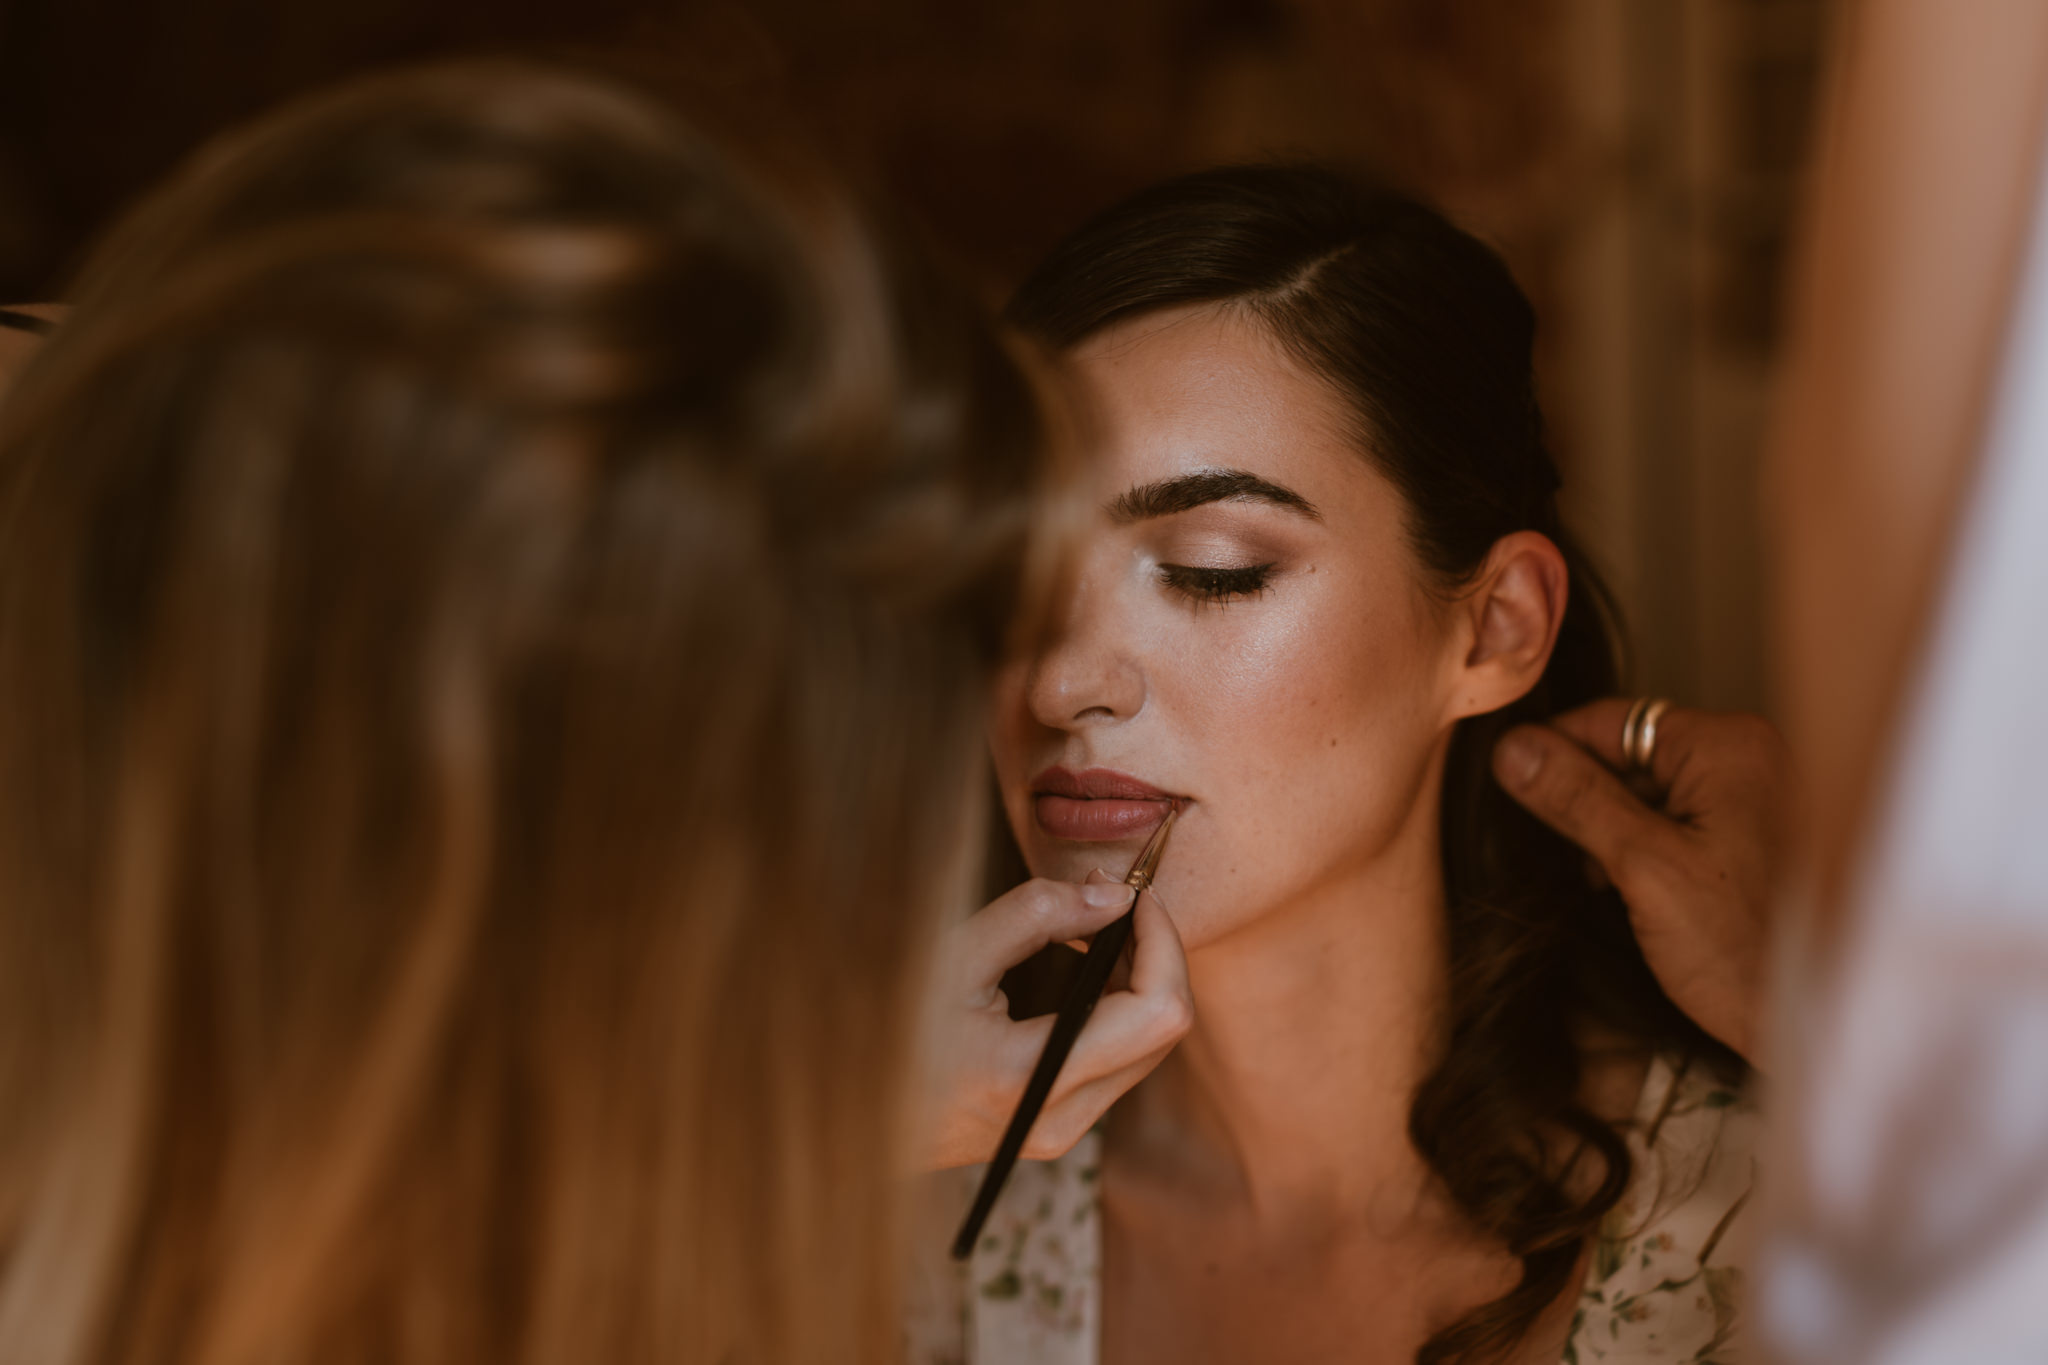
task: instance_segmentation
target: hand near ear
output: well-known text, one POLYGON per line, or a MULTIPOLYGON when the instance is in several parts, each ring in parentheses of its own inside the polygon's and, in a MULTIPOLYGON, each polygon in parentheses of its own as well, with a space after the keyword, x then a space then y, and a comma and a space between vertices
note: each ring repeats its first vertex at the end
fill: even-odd
POLYGON ((1701 1027, 1754 1063, 1766 993, 1764 982, 1771 900, 1790 853, 1794 782, 1786 747, 1774 727, 1760 717, 1673 708, 1660 720, 1650 779, 1665 796, 1661 810, 1640 800, 1622 780, 1621 731, 1630 701, 1606 698, 1554 718, 1549 725, 1519 727, 1502 737, 1493 756, 1494 773, 1504 789, 1550 826, 1588 851, 1623 896, 1645 958, 1669 997, 1701 1027))

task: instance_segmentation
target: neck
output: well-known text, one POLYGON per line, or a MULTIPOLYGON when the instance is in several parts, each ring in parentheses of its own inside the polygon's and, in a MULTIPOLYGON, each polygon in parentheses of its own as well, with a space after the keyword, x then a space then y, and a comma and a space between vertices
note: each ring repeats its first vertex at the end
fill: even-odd
POLYGON ((1413 1095, 1439 1050, 1437 1028, 1449 976, 1433 790, 1417 803, 1418 815, 1371 863, 1317 888, 1280 911, 1189 955, 1197 1026, 1160 1068, 1119 1108, 1112 1141, 1167 1178, 1197 1182, 1212 1195, 1245 1199, 1258 1217, 1339 1216, 1389 1200, 1420 1198, 1429 1174, 1406 1134, 1413 1095))

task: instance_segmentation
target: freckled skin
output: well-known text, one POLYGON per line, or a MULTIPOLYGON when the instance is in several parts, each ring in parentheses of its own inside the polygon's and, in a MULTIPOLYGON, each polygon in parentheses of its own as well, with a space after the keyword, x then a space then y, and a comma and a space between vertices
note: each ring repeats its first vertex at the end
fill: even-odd
POLYGON ((1099 865, 1119 874, 1139 846, 1055 841, 1033 819, 1030 779, 1050 765, 1115 768, 1194 801, 1178 825, 1157 887, 1191 953, 1280 908, 1357 883, 1396 841, 1434 840, 1434 813, 1419 811, 1451 727, 1447 709, 1455 659, 1443 605, 1430 595, 1402 529, 1399 495, 1356 448, 1351 415, 1331 387, 1301 369, 1246 319, 1216 308, 1198 308, 1148 316, 1112 329, 1076 349, 1074 364, 1097 424, 1087 458, 1089 491, 1097 509, 1058 640, 1037 658, 1015 662, 1001 676, 991 740, 1008 815, 1034 874, 1077 880, 1099 865), (1216 503, 1166 517, 1119 525, 1106 508, 1127 488, 1219 468, 1246 471, 1308 499, 1319 518, 1248 498, 1216 503), (1273 563, 1264 591, 1224 602, 1196 601, 1161 580, 1161 565, 1236 568, 1273 563))
MULTIPOLYGON (((1412 1359, 1431 1333, 1515 1285, 1520 1263, 1449 1210, 1407 1131, 1412 1097, 1435 1053, 1447 976, 1438 808, 1444 755, 1456 720, 1510 703, 1540 676, 1565 599, 1565 569, 1554 545, 1529 532, 1504 537, 1456 600, 1434 588, 1403 534, 1404 501, 1358 446, 1357 423, 1334 387, 1306 372, 1239 310, 1209 305, 1141 317, 1100 334, 1071 355, 1092 424, 1084 465, 1096 508, 1055 640, 1037 657, 1013 662, 1000 675, 990 738, 1008 815, 1035 874, 1076 881, 1096 866, 1120 873, 1140 844, 1062 842, 1038 826, 1031 782, 1049 766, 1116 769, 1188 799, 1156 885, 1186 947, 1195 1027, 1111 1112, 1101 1154, 1103 1364, 1412 1359), (1285 491, 1196 506, 1132 490, 1250 489, 1250 479, 1285 491), (1187 509, 1136 521, 1129 511, 1187 509)), ((1562 1294, 1514 1359, 1556 1361, 1562 1353, 1576 1294, 1562 1294)))

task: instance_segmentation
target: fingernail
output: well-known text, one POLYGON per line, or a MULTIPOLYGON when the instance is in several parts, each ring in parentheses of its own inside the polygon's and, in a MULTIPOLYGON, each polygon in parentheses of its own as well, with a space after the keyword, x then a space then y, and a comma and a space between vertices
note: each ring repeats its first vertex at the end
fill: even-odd
POLYGON ((1534 736, 1522 731, 1511 731, 1497 743, 1494 766, 1497 777, 1511 787, 1526 787, 1532 783, 1540 771, 1544 760, 1543 745, 1534 736))
POLYGON ((1135 893, 1132 888, 1120 882, 1090 882, 1082 885, 1082 897, 1089 905, 1099 908, 1107 908, 1130 905, 1135 893))

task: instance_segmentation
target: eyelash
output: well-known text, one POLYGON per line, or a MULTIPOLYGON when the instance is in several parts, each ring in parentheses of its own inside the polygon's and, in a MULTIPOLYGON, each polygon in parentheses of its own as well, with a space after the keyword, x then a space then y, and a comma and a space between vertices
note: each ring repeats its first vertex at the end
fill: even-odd
POLYGON ((1162 583, 1171 590, 1197 603, 1221 603, 1240 598, 1258 596, 1265 590, 1274 564, 1269 563, 1243 567, 1213 568, 1163 564, 1158 567, 1162 583))

